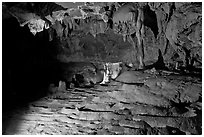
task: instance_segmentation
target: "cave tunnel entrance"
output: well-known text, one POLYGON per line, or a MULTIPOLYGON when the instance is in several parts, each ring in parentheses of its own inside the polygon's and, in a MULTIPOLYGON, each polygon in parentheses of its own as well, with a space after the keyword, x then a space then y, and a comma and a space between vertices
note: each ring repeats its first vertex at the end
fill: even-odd
POLYGON ((51 67, 49 66, 52 61, 50 48, 50 44, 48 40, 48 36, 45 31, 41 32, 45 34, 38 34, 34 37, 29 31, 28 26, 20 27, 17 19, 13 18, 4 19, 2 22, 2 49, 3 53, 2 58, 2 64, 3 68, 2 69, 4 82, 3 83, 2 95, 3 101, 3 109, 11 109, 12 106, 16 106, 18 104, 23 104, 32 100, 34 100, 46 94, 39 89, 45 88, 47 86, 50 79, 51 67))

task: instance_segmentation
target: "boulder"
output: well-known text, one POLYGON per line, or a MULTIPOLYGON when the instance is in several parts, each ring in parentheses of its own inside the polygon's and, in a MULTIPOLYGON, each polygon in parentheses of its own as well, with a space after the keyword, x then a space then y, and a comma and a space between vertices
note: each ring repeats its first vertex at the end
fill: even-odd
POLYGON ((123 84, 119 91, 115 91, 108 93, 109 95, 110 96, 117 99, 118 100, 122 102, 129 103, 141 103, 156 106, 166 107, 170 107, 171 106, 171 102, 167 99, 164 97, 157 95, 153 94, 150 92, 149 92, 148 88, 144 87, 139 87, 135 85, 125 84, 123 84))
POLYGON ((151 77, 151 75, 147 73, 144 73, 140 71, 125 71, 119 75, 116 79, 116 81, 122 82, 123 83, 127 83, 131 84, 132 82, 132 84, 137 83, 144 83, 147 78, 150 77, 151 77))

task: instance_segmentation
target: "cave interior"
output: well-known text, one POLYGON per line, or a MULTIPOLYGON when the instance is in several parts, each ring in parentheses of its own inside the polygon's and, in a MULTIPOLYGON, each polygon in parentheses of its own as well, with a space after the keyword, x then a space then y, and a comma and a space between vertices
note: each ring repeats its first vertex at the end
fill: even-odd
POLYGON ((106 135, 111 134, 134 135, 171 135, 202 134, 202 18, 202 3, 194 2, 54 2, 2 2, 2 75, 3 79, 2 94, 2 134, 51 134, 56 135, 73 134, 89 134, 106 135), (141 69, 140 58, 141 53, 144 65, 141 69), (141 48, 138 36, 138 32, 142 42, 141 48), (143 16, 139 17, 141 9, 143 16), (139 22, 142 27, 137 28, 139 22))

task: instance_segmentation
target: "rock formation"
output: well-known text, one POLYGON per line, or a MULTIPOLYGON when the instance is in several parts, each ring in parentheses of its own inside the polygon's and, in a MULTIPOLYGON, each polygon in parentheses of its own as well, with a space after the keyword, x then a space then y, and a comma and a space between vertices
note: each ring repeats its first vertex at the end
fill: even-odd
POLYGON ((3 108, 3 134, 73 134, 106 134, 164 135, 202 134, 202 63, 202 3, 195 2, 76 2, 2 2, 2 27, 3 73, 4 85, 2 90, 3 108))
MULTIPOLYGON (((44 29, 48 29, 51 45, 53 39, 57 39, 57 43, 62 50, 67 53, 64 54, 60 52, 58 58, 64 61, 64 57, 67 62, 71 59, 77 61, 101 61, 108 62, 121 61, 134 64, 137 69, 138 62, 137 55, 133 50, 132 43, 138 44, 136 39, 129 40, 128 36, 133 34, 135 23, 131 24, 131 19, 135 17, 133 13, 130 5, 135 3, 122 4, 114 3, 70 3, 63 3, 19 3, 15 4, 3 3, 3 8, 18 20, 20 26, 25 26, 27 23, 31 32, 35 35, 44 29)), ((145 26, 144 35, 144 61, 147 66, 158 61, 159 49, 161 52, 167 67, 174 66, 173 68, 178 69, 178 67, 193 67, 200 68, 202 63, 201 60, 201 24, 202 20, 201 5, 200 3, 148 3, 139 3, 134 6, 143 7, 145 20, 144 21, 145 26)))

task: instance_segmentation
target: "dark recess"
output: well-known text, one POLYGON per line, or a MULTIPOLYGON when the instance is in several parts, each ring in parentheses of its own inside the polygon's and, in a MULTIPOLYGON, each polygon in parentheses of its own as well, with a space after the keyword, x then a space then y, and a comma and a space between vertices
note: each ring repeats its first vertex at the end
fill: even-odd
POLYGON ((15 18, 10 18, 2 21, 2 49, 3 53, 2 62, 3 69, 2 67, 4 83, 2 91, 3 91, 2 95, 3 101, 3 110, 11 109, 19 104, 25 104, 30 101, 40 98, 46 94, 42 89, 45 89, 48 85, 48 84, 51 79, 51 73, 52 71, 51 62, 53 62, 51 55, 55 49, 49 45, 48 36, 47 32, 45 31, 34 36, 30 33, 28 27, 20 27, 19 24, 15 18))
POLYGON ((144 25, 148 27, 153 31, 155 38, 157 37, 158 33, 158 32, 157 17, 155 13, 155 12, 150 9, 149 5, 146 5, 144 8, 144 17, 145 17, 144 21, 144 25))

